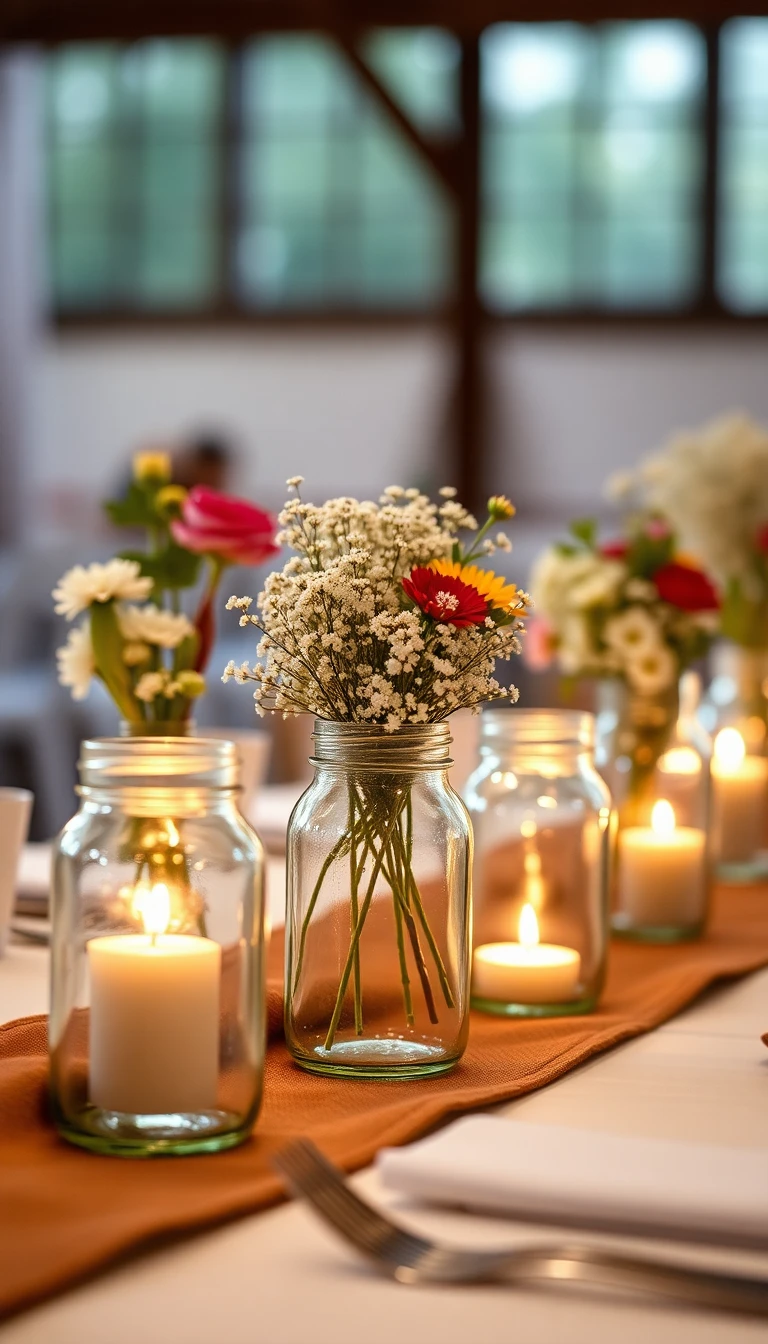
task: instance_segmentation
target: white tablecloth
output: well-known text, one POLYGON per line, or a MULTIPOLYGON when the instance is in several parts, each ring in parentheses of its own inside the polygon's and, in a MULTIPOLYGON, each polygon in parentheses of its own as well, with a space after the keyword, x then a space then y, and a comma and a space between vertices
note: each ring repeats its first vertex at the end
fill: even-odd
MULTIPOLYGON (((767 1324, 717 1315, 585 1299, 558 1293, 497 1288, 407 1288, 379 1279, 304 1208, 295 1204, 262 1213, 169 1249, 144 1256, 0 1327, 3 1344, 286 1344, 558 1344, 746 1344, 768 1339, 767 1324)), ((545 1089, 501 1109, 511 1122, 561 1124, 622 1133, 709 1141, 740 1146, 768 1147, 768 1054, 759 1037, 768 1027, 768 970, 713 993, 662 1028, 589 1063, 545 1089)), ((509 1245, 551 1235, 553 1231, 461 1214, 406 1208, 381 1189, 373 1170, 355 1177, 358 1189, 393 1208, 404 1221, 431 1234, 469 1244, 509 1245)), ((46 949, 15 943, 0 964, 0 1021, 47 1009, 48 957, 46 949)), ((768 1257, 675 1248, 693 1262, 718 1263, 768 1274, 768 1257)), ((280 868, 271 866, 271 905, 280 905, 280 868)), ((510 1022, 510 1050, 514 1051, 515 1025, 510 1022)))

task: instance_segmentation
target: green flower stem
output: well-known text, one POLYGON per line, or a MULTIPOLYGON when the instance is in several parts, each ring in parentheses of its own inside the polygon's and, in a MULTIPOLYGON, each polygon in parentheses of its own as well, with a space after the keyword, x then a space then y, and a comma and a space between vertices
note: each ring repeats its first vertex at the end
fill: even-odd
MULTIPOLYGON (((350 911, 351 933, 356 926, 359 915, 358 885, 362 869, 357 867, 357 836, 355 820, 356 815, 353 795, 350 790, 349 823, 350 847, 350 911)), ((362 997, 360 971, 359 941, 355 947, 353 967, 354 1017, 356 1035, 361 1036, 363 1032, 362 997)))
POLYGON ((396 927, 397 944, 406 1020, 407 1026, 413 1026, 414 1022, 413 1007, 403 933, 403 922, 398 895, 393 891, 393 902, 396 927))
POLYGON ((302 924, 297 962, 294 978, 293 992, 296 993, 303 963, 309 926, 325 878, 334 861, 343 855, 350 841, 349 833, 344 833, 329 852, 324 861, 319 874, 302 924))
MULTIPOLYGON (((381 847, 375 858, 365 897, 360 908, 357 923, 354 930, 341 979, 335 1005, 324 1046, 327 1052, 332 1048, 342 1011, 344 999, 352 970, 355 953, 373 897, 375 888, 382 866, 385 852, 400 815, 400 807, 391 816, 382 839, 381 847)), ((348 835, 341 838, 348 841, 348 835)))
MULTIPOLYGON (((418 933, 413 916, 405 898, 405 887, 398 879, 397 875, 392 873, 390 869, 383 867, 383 872, 392 890, 396 911, 404 922, 410 938, 414 958, 422 987, 430 1021, 434 1025, 439 1021, 424 955, 419 942, 418 933)), ((394 852, 390 846, 390 853, 394 858, 394 852)))
MULTIPOLYGON (((435 963, 446 1003, 449 1008, 454 1007, 454 999, 443 961, 431 930, 423 905, 418 887, 410 863, 406 863, 406 882, 410 886, 413 903, 435 963)), ((402 855, 406 857, 405 844, 401 829, 398 825, 395 829, 395 843, 401 847, 402 855)))

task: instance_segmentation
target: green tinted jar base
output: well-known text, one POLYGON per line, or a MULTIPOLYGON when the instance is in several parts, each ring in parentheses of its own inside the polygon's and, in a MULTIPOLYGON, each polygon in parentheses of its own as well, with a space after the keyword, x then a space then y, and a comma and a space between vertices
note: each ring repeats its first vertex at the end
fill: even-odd
POLYGON ((612 933, 615 937, 630 941, 648 944, 670 945, 685 942, 694 941, 701 937, 704 931, 704 922, 702 921, 694 925, 684 926, 634 926, 615 920, 612 923, 612 933))
POLYGON ((516 1018, 550 1018, 586 1014, 595 1010, 599 996, 595 994, 576 1001, 548 1004, 529 1004, 482 998, 473 995, 470 1000, 470 1005, 473 1010, 491 1015, 516 1018))
POLYGON ((768 852, 761 852, 748 862, 740 863, 722 863, 717 865, 715 870, 716 876, 720 881, 731 884, 742 884, 746 885, 760 881, 764 881, 768 875, 768 852))
POLYGON ((384 1040, 341 1042, 328 1051, 318 1046, 312 1054, 292 1051, 294 1062, 302 1069, 313 1074, 347 1078, 398 1080, 414 1079, 446 1073, 456 1066, 459 1056, 446 1057, 444 1052, 438 1047, 404 1041, 384 1040), (402 1057, 398 1063, 397 1055, 402 1057))
POLYGON ((179 1116, 129 1116, 88 1106, 77 1118, 76 1124, 69 1120, 56 1120, 56 1128, 61 1137, 73 1145, 104 1155, 138 1158, 161 1156, 182 1156, 223 1151, 239 1145, 249 1138, 254 1121, 244 1122, 232 1113, 212 1112, 179 1116))

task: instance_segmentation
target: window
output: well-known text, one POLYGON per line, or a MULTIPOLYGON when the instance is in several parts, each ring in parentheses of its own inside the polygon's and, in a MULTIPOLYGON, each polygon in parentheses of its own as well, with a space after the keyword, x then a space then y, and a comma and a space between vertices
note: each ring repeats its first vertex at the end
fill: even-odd
POLYGON ((723 26, 721 39, 720 124, 719 154, 721 166, 719 210, 718 288, 723 301, 736 311, 768 310, 768 18, 730 20, 723 26))
POLYGON ((667 308, 689 303, 697 288, 701 245, 699 219, 703 167, 699 123, 706 78, 706 48, 699 30, 680 22, 603 24, 592 29, 572 24, 499 25, 487 30, 483 42, 484 166, 484 235, 481 288, 488 304, 496 308, 569 307, 667 308))
MULTIPOLYGON (((419 161, 418 154, 390 124, 332 42, 320 38, 299 36, 261 39, 248 48, 243 62, 243 123, 240 168, 242 206, 237 258, 237 286, 245 302, 255 306, 306 307, 324 305, 417 308, 432 306, 447 294, 450 271, 450 219, 443 193, 419 161)), ((440 34, 381 34, 371 46, 370 59, 419 122, 441 130, 453 118, 455 44, 440 34)))
MULTIPOLYGON (((451 213, 444 194, 330 40, 304 35, 260 38, 228 62, 216 43, 153 40, 130 47, 71 47, 51 58, 48 84, 53 293, 58 308, 80 310, 164 310, 334 308, 429 308, 445 300, 450 288, 451 213)), ((370 41, 368 58, 417 121, 432 132, 446 132, 455 122, 457 43, 445 34, 429 29, 377 33, 370 41)))
MULTIPOLYGON (((50 279, 53 307, 65 314, 230 316, 234 314, 439 313, 453 301, 457 267, 455 239, 461 208, 336 43, 320 34, 261 36, 235 51, 213 41, 175 40, 61 47, 47 58, 50 279)), ((495 24, 481 38, 482 182, 478 261, 480 300, 492 314, 768 314, 768 18, 732 18, 722 25, 715 45, 696 24, 677 20, 495 24), (716 145, 708 133, 715 107, 720 122, 716 145)), ((423 137, 447 144, 462 133, 459 105, 461 43, 438 28, 376 29, 363 44, 364 57, 423 137)))

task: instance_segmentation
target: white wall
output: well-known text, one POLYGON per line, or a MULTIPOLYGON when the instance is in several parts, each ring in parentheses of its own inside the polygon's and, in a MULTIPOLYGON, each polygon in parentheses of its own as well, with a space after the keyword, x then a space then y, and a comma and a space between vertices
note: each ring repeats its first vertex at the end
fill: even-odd
POLYGON ((435 454, 449 366, 438 333, 422 330, 402 333, 304 334, 268 333, 219 335, 174 333, 161 336, 48 334, 35 358, 40 427, 27 458, 28 482, 49 492, 82 487, 99 497, 126 471, 131 452, 141 445, 171 441, 202 426, 230 433, 240 451, 238 485, 273 505, 283 502, 286 475, 303 474, 307 482, 306 497, 323 493, 371 494, 394 482, 411 482, 427 475, 435 454))
MULTIPOLYGON (((273 506, 282 503, 286 475, 297 473, 307 478, 307 497, 344 493, 376 496, 387 483, 444 480, 440 462, 452 363, 450 350, 436 331, 422 330, 336 334, 319 332, 142 336, 46 335, 34 356, 38 414, 27 460, 28 482, 38 498, 64 487, 89 494, 94 504, 114 484, 135 446, 207 425, 231 431, 244 452, 238 486, 273 506)), ((489 360, 492 440, 487 486, 510 494, 519 506, 514 564, 519 576, 544 539, 556 535, 567 517, 599 509, 601 485, 607 475, 658 445, 676 427, 695 424, 732 408, 744 408, 768 423, 768 336, 758 332, 696 331, 674 327, 665 332, 525 331, 509 328, 493 335, 489 360)))

